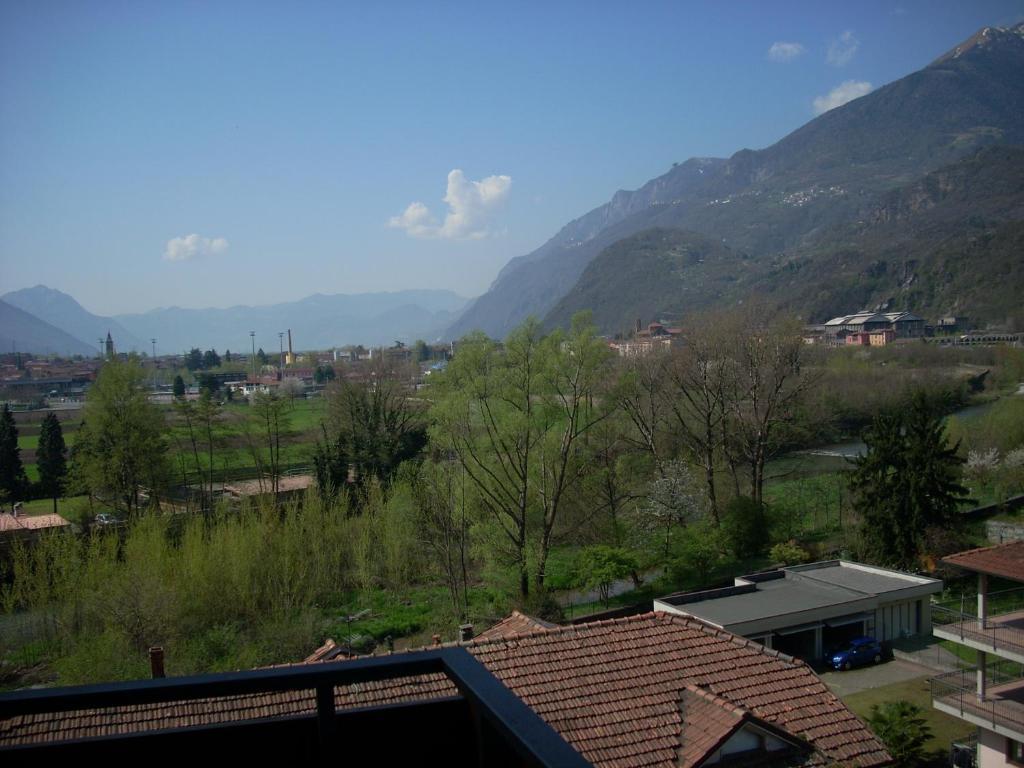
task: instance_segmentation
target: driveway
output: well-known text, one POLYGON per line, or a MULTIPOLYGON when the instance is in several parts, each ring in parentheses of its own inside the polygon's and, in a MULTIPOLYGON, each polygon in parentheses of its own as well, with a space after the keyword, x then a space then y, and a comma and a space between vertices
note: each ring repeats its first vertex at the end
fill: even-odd
POLYGON ((899 658, 877 664, 847 671, 826 671, 819 676, 837 697, 842 698, 858 692, 935 674, 934 670, 899 658))

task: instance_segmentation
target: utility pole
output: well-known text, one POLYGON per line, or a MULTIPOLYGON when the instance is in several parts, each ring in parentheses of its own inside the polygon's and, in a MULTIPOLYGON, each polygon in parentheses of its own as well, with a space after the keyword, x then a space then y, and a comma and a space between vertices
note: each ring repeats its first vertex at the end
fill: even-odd
POLYGON ((153 390, 156 391, 157 387, 157 367, 155 346, 156 340, 155 338, 151 338, 152 348, 153 372, 153 390))
POLYGON ((256 367, 255 340, 254 342, 255 331, 250 331, 249 335, 250 335, 252 342, 252 355, 251 359, 252 375, 253 382, 255 383, 256 379, 256 367))
POLYGON ((279 379, 283 380, 284 361, 283 344, 283 340, 284 332, 279 332, 280 354, 279 375, 279 379))

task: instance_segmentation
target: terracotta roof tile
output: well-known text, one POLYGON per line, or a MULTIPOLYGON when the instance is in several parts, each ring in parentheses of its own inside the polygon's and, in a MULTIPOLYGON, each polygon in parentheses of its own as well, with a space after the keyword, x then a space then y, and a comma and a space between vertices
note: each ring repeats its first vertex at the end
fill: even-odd
POLYGON ((505 638, 513 635, 524 634, 539 630, 555 628, 557 625, 522 613, 514 610, 510 615, 476 636, 475 640, 483 640, 505 638))
MULTIPOLYGON (((882 744, 825 686, 806 664, 700 622, 669 614, 650 614, 568 627, 542 628, 526 634, 475 640, 463 646, 593 764, 603 766, 657 766, 696 765, 700 754, 743 713, 811 745, 811 762, 843 762, 851 766, 878 766, 891 761, 882 744)), ((106 710, 17 717, 0 722, 0 746, 43 740, 78 738, 134 731, 312 713, 316 707, 311 691, 106 710)), ((435 699, 458 694, 454 684, 441 673, 338 687, 335 698, 339 709, 435 699)), ((342 660, 316 663, 346 663, 342 660)))
POLYGON ((1019 581, 1024 581, 1024 541, 1016 541, 999 545, 974 549, 950 555, 941 559, 944 563, 972 571, 1019 581))

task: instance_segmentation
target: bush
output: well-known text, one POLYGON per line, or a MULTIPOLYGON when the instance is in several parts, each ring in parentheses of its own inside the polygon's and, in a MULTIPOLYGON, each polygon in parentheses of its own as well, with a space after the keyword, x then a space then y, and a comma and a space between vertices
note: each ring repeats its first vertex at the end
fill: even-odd
POLYGON ((771 549, 769 555, 773 562, 785 565, 792 565, 810 562, 812 558, 809 552, 801 547, 793 540, 776 544, 771 549))
POLYGON ((700 585, 706 585, 713 570, 721 561, 726 544, 722 530, 709 522, 705 521, 689 526, 684 533, 684 537, 675 549, 675 556, 669 566, 675 583, 683 583, 690 580, 685 577, 695 574, 700 585))
POLYGON ((729 546, 737 558, 743 559, 761 554, 765 549, 769 540, 769 533, 764 507, 749 497, 740 496, 731 500, 726 508, 723 523, 723 529, 729 546))
POLYGON ((931 730, 922 715, 922 708, 907 701, 894 701, 873 706, 868 721, 875 733, 885 744, 897 767, 919 765, 925 756, 924 746, 931 737, 931 730))

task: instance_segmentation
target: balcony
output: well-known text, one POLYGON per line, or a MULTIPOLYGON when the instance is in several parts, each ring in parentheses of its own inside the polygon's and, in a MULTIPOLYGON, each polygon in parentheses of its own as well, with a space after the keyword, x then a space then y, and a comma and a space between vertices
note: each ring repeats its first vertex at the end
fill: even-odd
POLYGON ((999 668, 987 670, 985 695, 979 698, 977 691, 977 669, 970 668, 944 674, 931 679, 931 694, 933 706, 937 709, 978 726, 986 728, 1018 741, 1024 741, 1024 678, 1020 677, 1019 668, 1013 675, 999 668))
POLYGON ((395 656, 372 657, 337 663, 315 663, 241 672, 56 689, 30 690, 0 695, 0 761, 5 766, 39 764, 40 759, 107 758, 115 750, 120 762, 201 762, 215 755, 226 755, 230 762, 262 764, 280 761, 284 764, 359 762, 390 764, 441 764, 449 766, 585 766, 590 764, 464 648, 452 647, 395 656))
POLYGON ((993 654, 1020 663, 1024 663, 1024 610, 1014 610, 994 616, 978 618, 977 616, 933 604, 932 609, 933 633, 936 637, 952 641, 971 648, 993 654))

